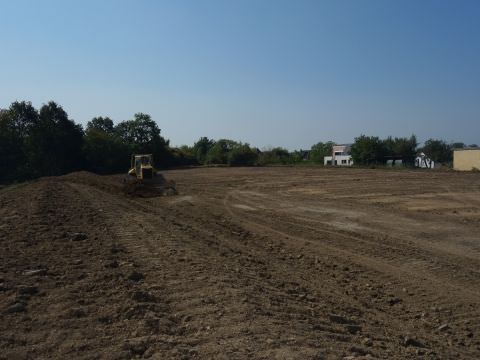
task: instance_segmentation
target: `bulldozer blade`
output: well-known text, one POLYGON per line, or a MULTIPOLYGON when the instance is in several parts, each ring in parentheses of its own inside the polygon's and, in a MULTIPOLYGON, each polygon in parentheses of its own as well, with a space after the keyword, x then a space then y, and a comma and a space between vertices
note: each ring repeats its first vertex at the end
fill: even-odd
POLYGON ((132 177, 128 177, 124 179, 124 186, 123 188, 126 195, 138 197, 148 197, 165 196, 176 195, 177 193, 175 182, 171 181, 167 181, 162 175, 158 175, 153 178, 154 179, 142 180, 132 177))

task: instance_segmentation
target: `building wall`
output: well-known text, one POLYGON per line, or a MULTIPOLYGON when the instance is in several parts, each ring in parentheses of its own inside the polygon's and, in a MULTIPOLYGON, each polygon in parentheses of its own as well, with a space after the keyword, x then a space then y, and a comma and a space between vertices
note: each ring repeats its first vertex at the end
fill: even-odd
POLYGON ((332 156, 335 156, 335 153, 341 153, 336 156, 341 155, 348 155, 350 150, 350 146, 346 145, 334 145, 332 148, 332 156))
POLYGON ((353 165, 353 161, 350 155, 338 155, 334 157, 332 156, 328 156, 324 157, 324 165, 344 166, 351 166, 353 165), (336 165, 335 163, 336 160, 336 165))
POLYGON ((470 171, 475 168, 480 170, 480 149, 471 149, 467 150, 454 150, 454 169, 462 171, 470 171))

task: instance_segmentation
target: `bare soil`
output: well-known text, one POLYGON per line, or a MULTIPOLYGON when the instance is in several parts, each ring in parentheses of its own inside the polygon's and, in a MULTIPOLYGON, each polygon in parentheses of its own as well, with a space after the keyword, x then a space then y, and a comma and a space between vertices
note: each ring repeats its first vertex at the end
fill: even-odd
POLYGON ((471 173, 279 167, 275 168, 207 168, 164 172, 165 178, 177 181, 178 196, 148 198, 126 197, 121 190, 121 177, 102 177, 82 172, 0 189, 0 359, 60 358, 65 359, 128 359, 133 358, 174 359, 337 359, 370 358, 395 359, 480 359, 480 174, 471 173))

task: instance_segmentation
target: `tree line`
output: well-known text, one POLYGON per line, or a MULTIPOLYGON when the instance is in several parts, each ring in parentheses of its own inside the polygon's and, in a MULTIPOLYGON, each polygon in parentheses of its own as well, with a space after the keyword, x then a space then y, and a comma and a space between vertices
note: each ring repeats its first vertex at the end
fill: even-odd
POLYGON ((421 152, 437 163, 441 163, 450 167, 453 160, 453 150, 469 147, 479 147, 475 144, 467 145, 461 142, 449 143, 440 139, 429 139, 419 148, 415 134, 408 138, 388 137, 385 140, 375 136, 368 136, 362 135, 357 137, 351 147, 351 155, 355 164, 360 165, 384 165, 389 160, 401 160, 407 166, 414 166, 416 156, 421 152))
POLYGON ((127 171, 131 153, 153 153, 155 157, 164 161, 164 166, 171 166, 174 157, 168 142, 161 136, 159 127, 148 114, 136 113, 133 118, 114 125, 113 121, 107 117, 96 117, 89 121, 84 129, 69 118, 64 109, 53 101, 43 105, 39 110, 35 109, 30 102, 13 102, 8 109, 0 110, 0 182, 8 182, 36 178, 42 176, 53 176, 79 170, 87 170, 102 174, 127 171))
MULTIPOLYGON (((130 155, 136 153, 153 153, 157 168, 166 168, 176 166, 222 164, 231 166, 272 165, 283 165, 305 163, 322 164, 325 156, 331 155, 334 142, 320 142, 314 145, 308 150, 289 151, 280 147, 260 150, 245 143, 227 139, 213 140, 203 136, 191 146, 172 147, 150 115, 137 112, 132 118, 115 124, 109 117, 95 117, 87 123, 85 128, 73 121, 62 107, 53 101, 43 105, 37 111, 29 101, 15 101, 6 109, 0 110, 0 179, 2 183, 36 178, 43 176, 53 176, 79 170, 86 170, 101 174, 126 172, 130 164, 130 155)), ((453 147, 466 147, 463 143, 449 144, 442 140, 429 139, 422 148, 418 150, 415 135, 408 138, 381 138, 363 135, 356 138, 351 148, 351 155, 356 165, 381 165, 394 158, 401 158, 405 164, 413 164, 416 154, 423 150, 433 161, 451 163, 453 147)))

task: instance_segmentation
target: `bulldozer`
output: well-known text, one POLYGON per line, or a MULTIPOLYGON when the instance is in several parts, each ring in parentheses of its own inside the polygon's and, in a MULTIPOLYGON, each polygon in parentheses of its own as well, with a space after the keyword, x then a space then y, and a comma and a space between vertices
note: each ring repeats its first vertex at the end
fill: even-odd
POLYGON ((166 180, 155 168, 153 164, 153 154, 133 154, 131 157, 131 165, 127 175, 124 179, 124 191, 127 195, 143 197, 149 197, 167 195, 173 195, 177 194, 175 182, 166 180))

